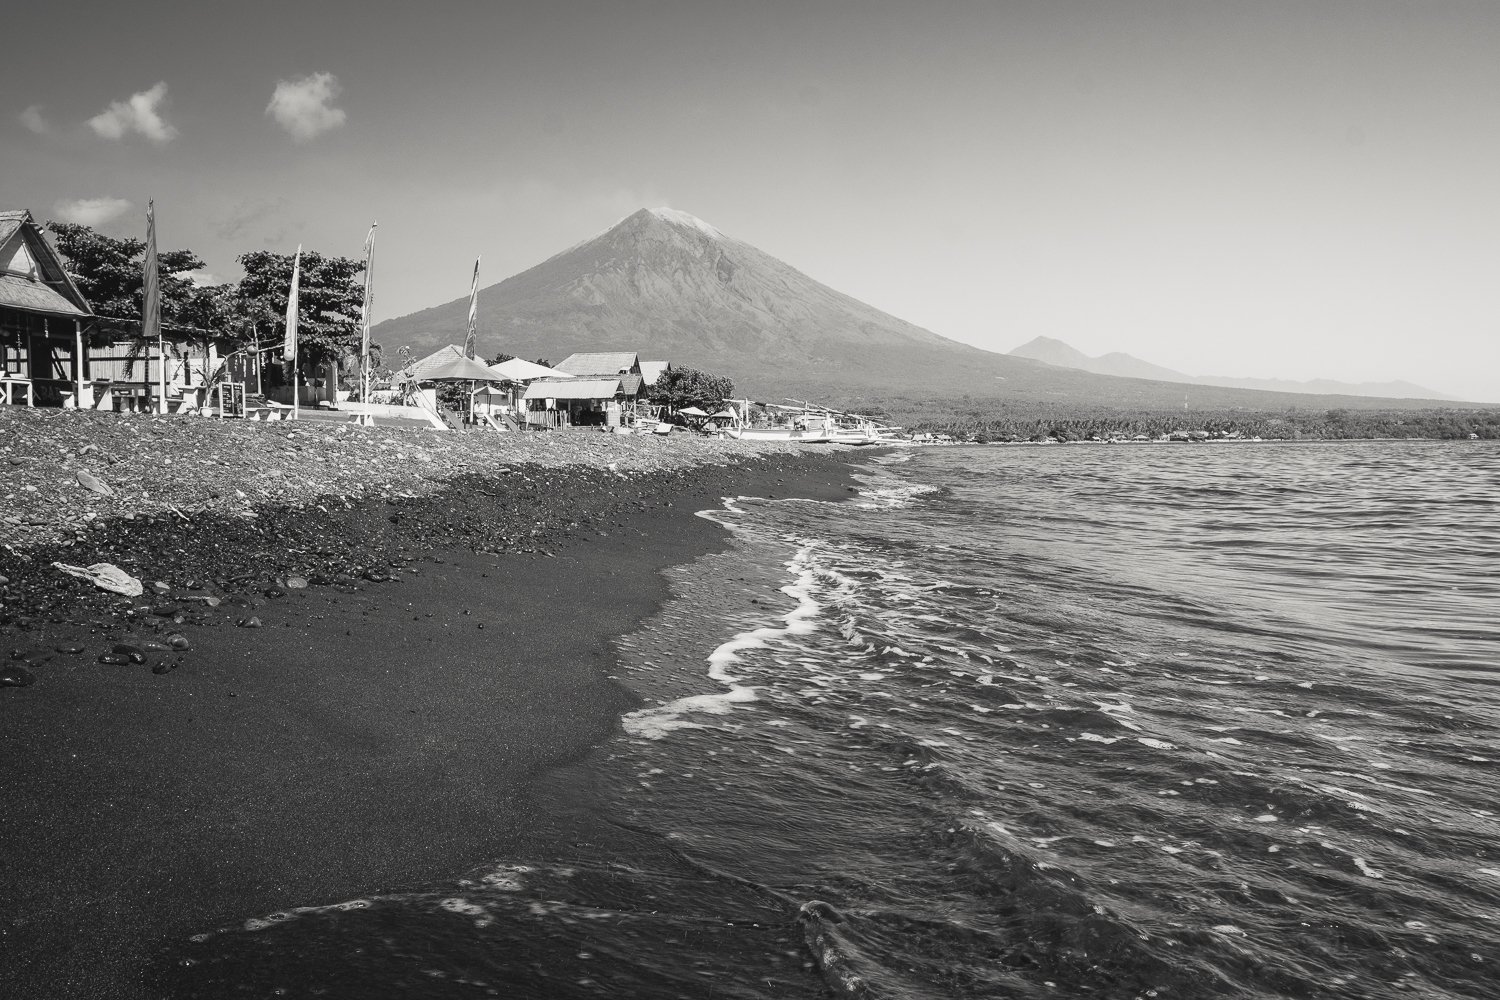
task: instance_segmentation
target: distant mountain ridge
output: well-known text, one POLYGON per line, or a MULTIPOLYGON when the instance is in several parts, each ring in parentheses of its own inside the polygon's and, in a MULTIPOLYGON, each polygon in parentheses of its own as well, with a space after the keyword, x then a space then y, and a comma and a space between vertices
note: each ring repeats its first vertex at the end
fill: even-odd
MULTIPOLYGON (((962 406, 1099 407, 1126 409, 1182 409, 1186 387, 1193 408, 1275 409, 1318 404, 1309 397, 1111 377, 976 348, 935 334, 828 287, 786 263, 685 212, 667 208, 639 210, 608 229, 478 293, 478 352, 559 361, 574 352, 634 351, 644 360, 668 361, 730 376, 741 393, 770 402, 795 397, 855 408, 889 402, 907 407, 945 399, 962 406)), ((390 359, 405 344, 421 356, 445 344, 462 342, 467 326, 467 296, 374 326, 372 337, 390 359)), ((1363 406, 1358 400, 1341 396, 1326 405, 1363 406)))
POLYGON ((1057 339, 1039 336, 1009 352, 1011 356, 1028 358, 1061 367, 1118 377, 1136 378, 1185 384, 1275 392, 1323 395, 1349 395, 1387 399, 1449 400, 1453 398, 1407 381, 1349 383, 1328 379, 1302 381, 1275 379, 1236 378, 1217 376, 1192 376, 1118 352, 1091 357, 1057 339))

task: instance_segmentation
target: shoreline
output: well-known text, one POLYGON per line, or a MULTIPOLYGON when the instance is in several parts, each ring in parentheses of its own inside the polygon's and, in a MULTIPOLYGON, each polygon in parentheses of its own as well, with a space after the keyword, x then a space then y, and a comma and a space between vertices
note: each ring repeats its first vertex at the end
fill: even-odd
POLYGON ((25 611, 0 628, 8 653, 81 645, 87 652, 27 660, 36 684, 0 692, 0 747, 10 764, 9 801, 0 823, 10 855, 0 914, 0 991, 9 996, 158 996, 143 977, 164 949, 196 934, 288 907, 317 905, 454 877, 542 835, 527 828, 535 779, 575 765, 619 728, 630 697, 610 673, 612 639, 651 616, 666 594, 661 571, 726 545, 726 530, 692 514, 731 494, 847 496, 847 454, 772 453, 739 462, 625 472, 584 466, 513 466, 498 476, 458 474, 428 494, 358 499, 345 507, 261 508, 254 519, 192 512, 115 521, 87 532, 148 583, 141 599, 120 598, 40 566, 82 545, 9 547, 0 556, 8 613, 19 590, 25 611), (174 632, 188 636, 192 649, 147 654, 170 669, 97 663, 97 654, 119 642, 159 639, 174 632), (154 594, 141 561, 166 552, 174 557, 167 594, 154 594), (303 589, 284 586, 295 572, 325 581, 303 589))

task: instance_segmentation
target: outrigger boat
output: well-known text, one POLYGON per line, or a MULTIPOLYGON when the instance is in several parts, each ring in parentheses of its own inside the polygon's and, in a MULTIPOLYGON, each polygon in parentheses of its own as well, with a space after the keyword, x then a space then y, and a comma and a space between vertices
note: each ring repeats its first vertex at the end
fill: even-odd
POLYGON ((833 440, 834 422, 830 413, 812 411, 805 407, 792 407, 756 402, 747 399, 726 401, 726 410, 732 413, 734 418, 722 431, 725 436, 741 440, 776 441, 793 441, 805 443, 827 443, 833 440), (752 407, 759 407, 766 413, 766 423, 755 423, 752 418, 752 407))
POLYGON ((806 443, 839 443, 858 446, 869 445, 899 445, 909 443, 899 436, 900 427, 884 424, 869 416, 834 410, 828 407, 789 399, 790 406, 741 400, 726 401, 726 412, 733 420, 721 430, 728 437, 746 440, 781 441, 798 441, 806 443), (765 412, 765 422, 757 422, 752 418, 753 407, 765 412))
POLYGON ((832 442, 858 446, 871 445, 897 445, 907 443, 905 439, 899 436, 900 427, 883 423, 870 416, 840 411, 796 400, 788 401, 802 405, 805 412, 825 415, 832 442))

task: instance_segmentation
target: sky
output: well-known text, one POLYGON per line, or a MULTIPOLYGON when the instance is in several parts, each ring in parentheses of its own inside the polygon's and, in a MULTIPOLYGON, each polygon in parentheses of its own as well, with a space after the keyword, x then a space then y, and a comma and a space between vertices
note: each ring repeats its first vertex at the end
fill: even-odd
POLYGON ((0 208, 29 208, 38 218, 83 220, 112 235, 144 235, 146 202, 154 199, 161 246, 196 250, 211 281, 237 279, 236 254, 298 246, 358 258, 371 220, 376 221, 376 321, 466 296, 477 255, 484 287, 527 268, 647 206, 685 210, 852 296, 949 338, 1003 353, 1041 334, 1095 355, 1118 350, 1189 374, 1359 381, 1406 379, 1465 400, 1500 401, 1500 3, 1366 0, 931 2, 856 0, 373 4, 300 2, 79 4, 62 1, 8 10, 0 83, 0 208))

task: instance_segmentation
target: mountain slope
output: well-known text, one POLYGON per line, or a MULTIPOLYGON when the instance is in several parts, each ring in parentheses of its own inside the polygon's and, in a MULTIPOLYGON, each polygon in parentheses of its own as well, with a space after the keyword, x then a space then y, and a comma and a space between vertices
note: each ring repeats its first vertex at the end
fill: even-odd
POLYGON ((1011 356, 1028 358, 1059 366, 1110 376, 1147 379, 1186 384, 1286 393, 1329 395, 1339 394, 1381 398, 1441 400, 1450 398, 1418 385, 1404 381, 1349 383, 1328 379, 1320 379, 1303 382, 1281 379, 1262 379, 1188 375, 1116 351, 1093 358, 1057 339, 1037 337, 1010 352, 1011 356))
MULTIPOLYGON (((1039 402, 1051 406, 1075 403, 1135 409, 1181 408, 1184 386, 1134 379, 1118 379, 978 349, 942 337, 883 312, 820 283, 787 264, 687 214, 669 209, 640 210, 603 232, 479 293, 478 350, 488 358, 499 352, 557 361, 577 351, 636 351, 645 360, 665 360, 730 376, 740 392, 772 401, 787 397, 853 404, 901 396, 908 399, 972 397, 975 403, 1039 402)), ((399 345, 410 345, 419 355, 462 339, 467 323, 467 297, 376 325, 371 334, 391 358, 399 345)), ((1199 387, 1193 392, 1193 406, 1270 409, 1309 404, 1307 398, 1199 387)))

